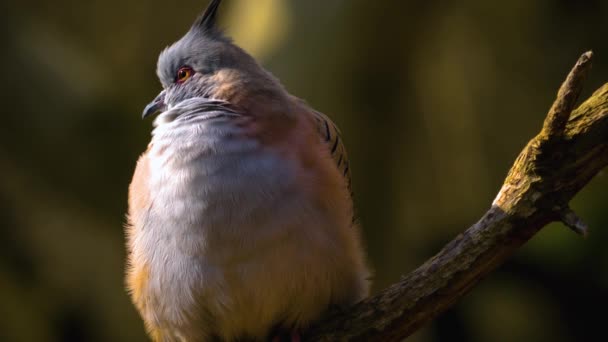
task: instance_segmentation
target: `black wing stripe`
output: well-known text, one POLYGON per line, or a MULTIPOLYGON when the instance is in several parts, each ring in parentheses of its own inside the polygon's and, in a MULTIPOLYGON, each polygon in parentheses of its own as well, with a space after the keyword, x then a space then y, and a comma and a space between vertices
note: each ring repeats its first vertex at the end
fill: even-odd
POLYGON ((338 146, 340 140, 340 136, 338 135, 336 135, 336 138, 333 146, 331 150, 332 156, 335 153, 338 146))
POLYGON ((341 138, 341 134, 338 128, 328 117, 321 113, 313 111, 314 116, 316 120, 320 139, 325 142, 331 157, 334 161, 337 168, 343 175, 350 190, 351 189, 351 180, 349 162, 346 149, 341 138))
POLYGON ((325 141, 328 142, 331 140, 331 137, 329 125, 327 121, 320 118, 324 123, 325 125, 326 132, 326 136, 325 141))

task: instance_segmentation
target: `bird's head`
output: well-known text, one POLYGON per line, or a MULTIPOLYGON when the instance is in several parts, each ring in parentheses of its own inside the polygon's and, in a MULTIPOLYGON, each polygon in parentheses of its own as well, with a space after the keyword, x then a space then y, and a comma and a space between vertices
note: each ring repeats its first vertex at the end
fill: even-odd
POLYGON ((254 111, 256 103, 266 103, 271 106, 280 107, 285 105, 287 96, 282 86, 271 74, 266 71, 247 53, 231 41, 216 25, 217 12, 222 0, 212 0, 205 11, 196 20, 188 32, 179 40, 161 52, 158 60, 157 73, 164 90, 144 109, 143 118, 163 111, 176 105, 185 100, 196 98, 204 98, 223 101, 246 111, 254 111))

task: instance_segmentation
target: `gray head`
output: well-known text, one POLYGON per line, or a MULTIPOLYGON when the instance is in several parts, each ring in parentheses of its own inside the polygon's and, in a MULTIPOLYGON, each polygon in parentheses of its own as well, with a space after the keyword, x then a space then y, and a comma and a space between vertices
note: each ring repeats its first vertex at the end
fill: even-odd
POLYGON ((143 117, 156 113, 190 98, 199 97, 221 100, 231 103, 236 106, 247 107, 244 99, 264 94, 273 94, 280 97, 284 94, 283 89, 277 80, 257 64, 253 57, 237 46, 216 27, 217 12, 222 0, 212 0, 203 14, 198 17, 190 29, 181 39, 165 49, 160 55, 158 60, 157 71, 158 76, 164 89, 153 102, 144 109, 143 117))

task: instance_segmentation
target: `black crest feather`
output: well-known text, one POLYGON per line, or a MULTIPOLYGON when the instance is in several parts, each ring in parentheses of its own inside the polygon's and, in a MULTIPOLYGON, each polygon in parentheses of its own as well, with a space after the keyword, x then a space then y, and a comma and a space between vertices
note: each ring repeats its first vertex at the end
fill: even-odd
POLYGON ((192 27, 194 29, 205 31, 211 31, 215 29, 216 20, 217 16, 218 9, 220 5, 222 0, 212 0, 202 15, 197 18, 192 27))

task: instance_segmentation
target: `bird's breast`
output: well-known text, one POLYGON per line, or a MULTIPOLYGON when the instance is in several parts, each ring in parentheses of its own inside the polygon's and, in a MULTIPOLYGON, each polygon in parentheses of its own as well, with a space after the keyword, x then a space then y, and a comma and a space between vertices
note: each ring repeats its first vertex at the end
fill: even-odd
POLYGON ((279 243, 289 232, 276 213, 286 206, 293 202, 301 202, 296 188, 295 175, 296 165, 271 149, 266 148, 237 127, 231 126, 229 122, 221 122, 157 129, 148 153, 150 167, 148 185, 151 200, 143 219, 133 241, 134 258, 145 261, 150 277, 147 286, 152 298, 157 298, 164 314, 157 317, 164 317, 170 321, 179 321, 198 306, 192 298, 221 297, 226 272, 241 267, 243 260, 250 260, 273 244, 279 243))
MULTIPOLYGON (((242 233, 238 227, 266 219, 265 214, 270 214, 276 203, 294 193, 296 166, 281 154, 263 146, 260 142, 248 135, 244 128, 236 125, 229 120, 217 120, 210 122, 206 122, 177 126, 170 130, 155 134, 149 154, 151 167, 150 184, 151 196, 154 200, 151 212, 157 222, 169 221, 163 225, 166 234, 194 234, 205 240, 205 245, 227 242, 231 239, 242 239, 242 233)), ((193 245, 197 252, 206 251, 205 246, 193 245)))

